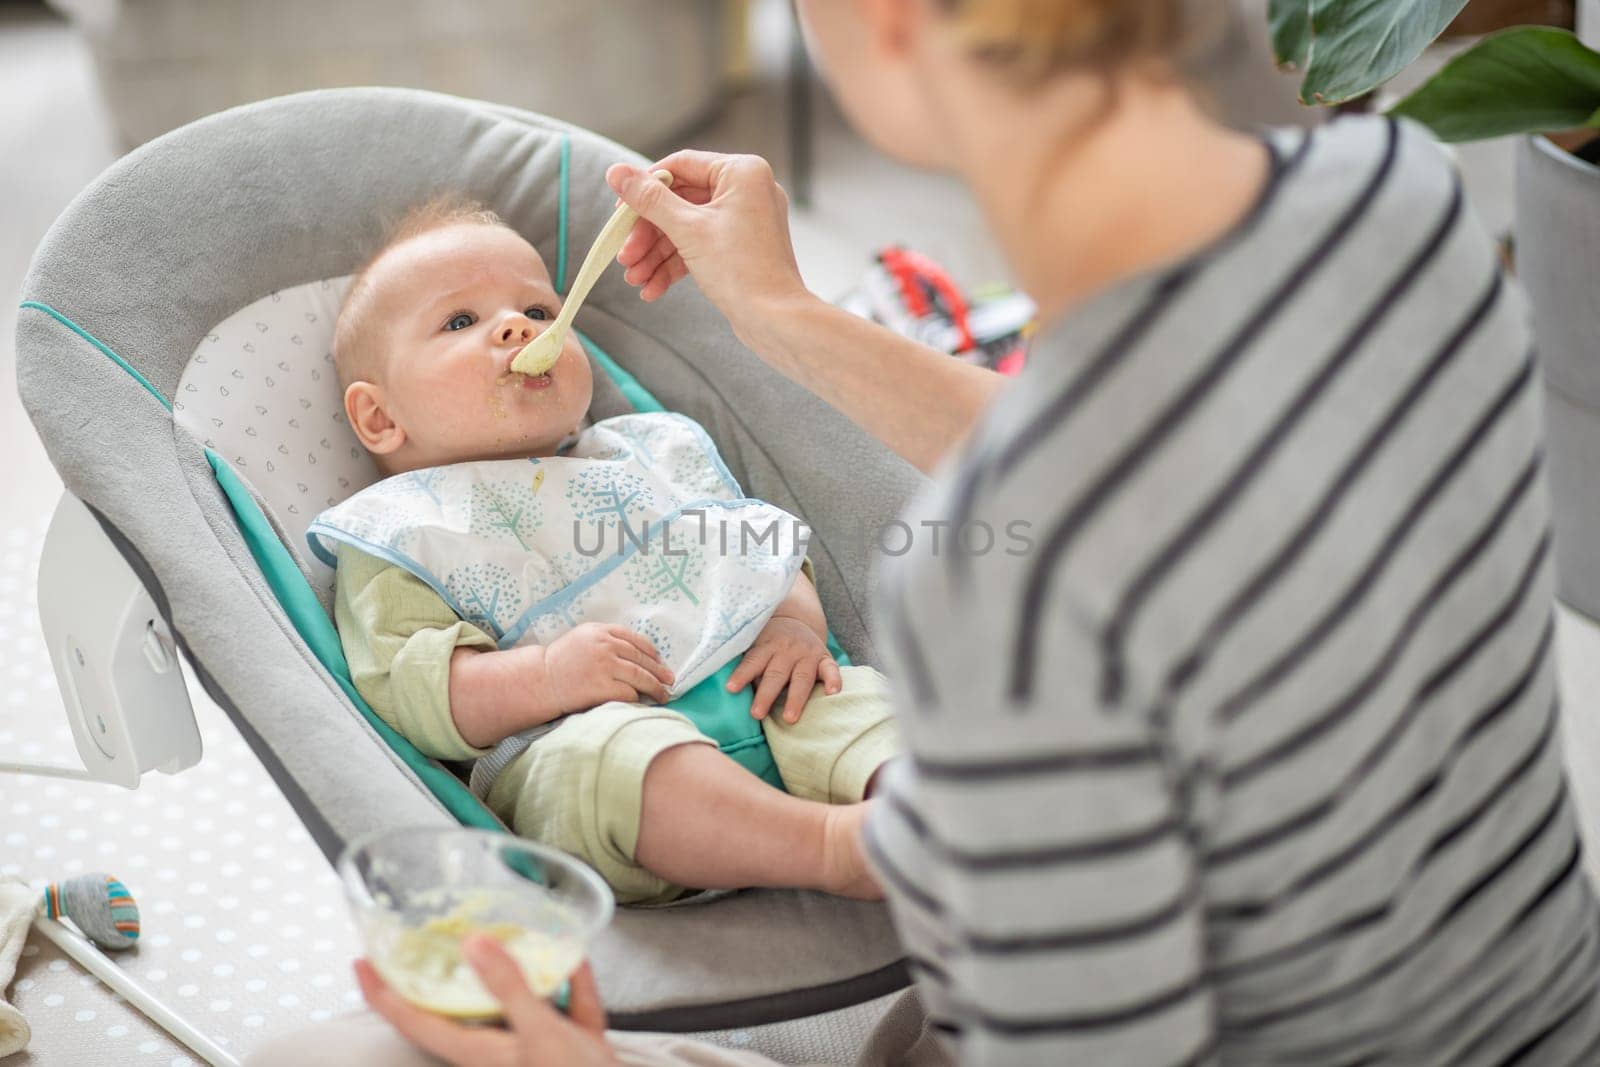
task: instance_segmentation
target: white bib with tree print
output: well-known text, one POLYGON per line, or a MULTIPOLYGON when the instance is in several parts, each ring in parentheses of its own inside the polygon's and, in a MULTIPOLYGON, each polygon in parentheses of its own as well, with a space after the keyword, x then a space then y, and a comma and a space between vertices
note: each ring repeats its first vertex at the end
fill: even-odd
POLYGON ((623 624, 650 639, 676 677, 670 695, 678 697, 749 647, 800 571, 809 530, 800 520, 774 505, 744 497, 702 427, 682 415, 654 413, 621 416, 596 423, 553 457, 471 462, 409 472, 382 480, 318 516, 306 532, 311 551, 331 566, 336 562, 332 541, 341 541, 402 567, 427 583, 458 615, 493 636, 501 649, 528 643, 547 644, 584 622, 623 624))

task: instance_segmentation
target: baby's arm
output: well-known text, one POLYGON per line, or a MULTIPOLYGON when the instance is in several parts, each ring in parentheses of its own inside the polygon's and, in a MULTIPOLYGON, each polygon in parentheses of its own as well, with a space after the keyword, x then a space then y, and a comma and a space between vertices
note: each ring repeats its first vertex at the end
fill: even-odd
POLYGON ((804 623, 825 645, 827 638, 827 629, 825 615, 815 586, 808 576, 809 564, 796 578, 789 592, 774 610, 773 616, 792 618, 804 623))
POLYGON ((462 738, 469 744, 486 749, 517 732, 549 721, 565 713, 548 685, 537 684, 545 670, 545 647, 532 645, 491 652, 469 647, 457 647, 450 658, 448 687, 450 715, 462 738))
POLYGON ((615 699, 634 701, 645 695, 664 701, 671 675, 647 640, 621 627, 580 626, 547 647, 525 646, 498 652, 493 637, 459 617, 430 587, 403 569, 344 544, 339 545, 334 617, 354 684, 375 713, 429 757, 459 760, 480 756, 506 736, 565 714, 615 699))
POLYGON ((585 710, 610 701, 637 702, 646 697, 665 703, 673 676, 647 638, 620 625, 585 623, 567 632, 548 646, 521 646, 493 652, 458 647, 451 659, 449 688, 451 715, 463 739, 486 748, 510 735, 568 713, 585 710))
POLYGON ((403 569, 345 544, 339 545, 334 617, 351 676, 358 691, 376 714, 428 756, 443 759, 471 759, 486 751, 462 736, 452 717, 448 690, 452 658, 460 648, 495 649, 492 636, 457 617, 450 607, 425 583, 403 569))

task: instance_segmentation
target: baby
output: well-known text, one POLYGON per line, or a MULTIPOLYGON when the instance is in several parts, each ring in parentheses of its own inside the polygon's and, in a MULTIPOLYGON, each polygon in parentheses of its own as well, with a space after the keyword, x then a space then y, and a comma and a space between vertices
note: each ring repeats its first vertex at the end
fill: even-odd
POLYGON ((472 787, 516 833, 575 854, 600 871, 623 902, 666 902, 692 889, 795 886, 872 899, 880 895, 862 859, 861 827, 875 772, 897 750, 884 679, 869 668, 839 665, 828 651, 824 613, 803 557, 804 525, 772 505, 744 497, 701 427, 681 416, 653 412, 586 424, 592 391, 591 366, 575 333, 569 333, 555 366, 535 379, 508 371, 511 360, 558 312, 562 303, 535 248, 481 206, 439 199, 410 212, 353 282, 337 322, 334 347, 348 421, 386 478, 318 517, 307 535, 320 556, 337 562, 336 622, 356 686, 375 711, 429 757, 474 760, 472 787))

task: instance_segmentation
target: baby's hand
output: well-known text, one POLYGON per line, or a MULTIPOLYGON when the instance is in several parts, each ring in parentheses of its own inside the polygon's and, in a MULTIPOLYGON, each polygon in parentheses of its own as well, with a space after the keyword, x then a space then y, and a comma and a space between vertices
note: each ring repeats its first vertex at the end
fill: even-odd
POLYGON ((648 639, 622 625, 583 623, 559 638, 545 649, 542 681, 563 713, 586 710, 610 701, 637 702, 646 697, 663 704, 669 698, 668 687, 674 677, 648 639))
POLYGON ((753 700, 750 714, 758 720, 765 717, 783 689, 788 689, 782 720, 791 724, 798 721, 814 685, 820 678, 829 695, 839 692, 842 684, 839 669, 823 642, 809 625, 795 618, 773 615, 730 677, 727 688, 731 692, 737 692, 759 677, 760 681, 753 700))

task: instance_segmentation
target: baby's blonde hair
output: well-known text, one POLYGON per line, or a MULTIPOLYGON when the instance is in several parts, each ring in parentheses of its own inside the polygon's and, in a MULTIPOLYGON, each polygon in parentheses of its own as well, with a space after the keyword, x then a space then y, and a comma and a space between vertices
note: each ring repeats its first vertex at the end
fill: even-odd
POLYGON ((941 0, 971 52, 1023 85, 1033 85, 1056 73, 1084 69, 1105 72, 1145 60, 1173 60, 1183 49, 1190 28, 1188 14, 1193 0, 941 0))
POLYGON ((446 226, 464 224, 506 227, 504 220, 482 203, 452 190, 436 195, 411 207, 386 229, 377 249, 358 268, 342 304, 335 326, 332 352, 342 392, 354 381, 370 380, 380 367, 379 352, 373 350, 371 312, 373 301, 368 277, 372 267, 388 250, 405 241, 446 226))

